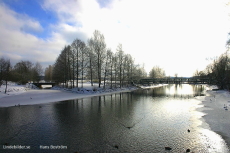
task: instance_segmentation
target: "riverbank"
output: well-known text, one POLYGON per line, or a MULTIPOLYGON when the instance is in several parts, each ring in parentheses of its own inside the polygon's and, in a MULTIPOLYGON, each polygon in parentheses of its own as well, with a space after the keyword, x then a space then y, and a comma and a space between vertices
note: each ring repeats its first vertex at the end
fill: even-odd
POLYGON ((153 84, 151 85, 147 86, 149 85, 145 86, 143 85, 137 86, 142 89, 147 89, 160 87, 168 85, 169 84, 153 84))
POLYGON ((79 93, 67 90, 47 89, 33 89, 15 92, 13 94, 11 93, 6 94, 2 93, 0 93, 0 107, 6 107, 24 105, 44 104, 45 103, 55 102, 74 99, 79 99, 97 96, 106 95, 124 92, 130 92, 137 89, 136 87, 132 87, 130 88, 124 88, 113 90, 103 92, 99 92, 91 93, 90 92, 86 93, 79 93))
MULTIPOLYGON (((56 87, 51 89, 32 89, 27 86, 11 85, 8 86, 8 91, 5 95, 4 91, 4 87, 3 85, 0 89, 0 107, 6 107, 24 105, 44 104, 45 103, 55 102, 67 100, 78 99, 104 95, 108 95, 118 93, 126 92, 130 92, 138 89, 138 88, 134 86, 132 87, 109 89, 98 88, 95 86, 92 87, 89 83, 84 83, 84 88, 80 88, 68 89, 56 87)), ((154 86, 150 86, 140 87, 143 88, 151 88, 163 86, 164 85, 152 85, 154 86)))
POLYGON ((209 128, 213 131, 220 135, 224 139, 228 146, 230 146, 230 132, 229 134, 230 128, 230 95, 229 91, 223 90, 211 90, 215 87, 211 86, 207 86, 206 95, 201 104, 204 106, 200 108, 199 107, 198 111, 201 111, 206 114, 203 117, 203 118, 208 125, 203 125, 206 127, 204 128, 209 128))

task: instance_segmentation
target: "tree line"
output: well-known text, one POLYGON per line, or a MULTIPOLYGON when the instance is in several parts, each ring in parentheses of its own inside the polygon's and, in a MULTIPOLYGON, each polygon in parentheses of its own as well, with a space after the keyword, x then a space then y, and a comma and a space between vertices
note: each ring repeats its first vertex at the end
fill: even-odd
POLYGON ((58 56, 55 62, 51 67, 51 65, 45 69, 45 81, 54 81, 59 84, 62 84, 64 87, 73 88, 83 87, 83 81, 88 79, 93 87, 93 83, 98 83, 98 87, 104 87, 107 85, 111 88, 123 87, 131 84, 142 77, 146 77, 146 73, 144 67, 139 65, 140 64, 135 64, 134 59, 130 54, 127 54, 123 51, 122 44, 118 44, 117 48, 115 53, 106 45, 104 35, 97 30, 95 30, 92 37, 85 42, 79 39, 75 39, 70 45, 64 47, 61 52, 58 56))
MULTIPOLYGON (((198 71, 198 70, 194 73, 194 77, 203 78, 209 78, 207 79, 211 80, 211 84, 217 85, 218 89, 226 89, 230 90, 230 58, 229 54, 230 48, 230 39, 228 39, 226 43, 226 52, 220 55, 219 57, 215 58, 214 59, 211 63, 206 66, 206 68, 202 71, 198 71)), ((230 36, 230 33, 229 34, 230 36)))
POLYGON ((6 85, 5 92, 6 93, 8 81, 11 81, 16 82, 20 84, 24 84, 31 81, 32 82, 36 82, 40 81, 40 77, 43 73, 43 70, 41 65, 39 62, 33 63, 31 61, 27 61, 23 60, 18 62, 13 66, 10 61, 10 59, 6 59, 2 57, 0 59, 0 88, 2 84, 4 84, 6 85))
POLYGON ((202 71, 197 71, 194 73, 194 77, 203 78, 209 78, 207 79, 211 80, 211 84, 216 85, 217 85, 218 89, 226 89, 230 90, 230 58, 228 52, 226 51, 225 53, 221 54, 218 58, 214 59, 212 63, 208 64, 204 70, 202 71))
POLYGON ((164 69, 159 67, 160 66, 154 66, 149 73, 149 77, 152 78, 165 78, 166 76, 164 69))

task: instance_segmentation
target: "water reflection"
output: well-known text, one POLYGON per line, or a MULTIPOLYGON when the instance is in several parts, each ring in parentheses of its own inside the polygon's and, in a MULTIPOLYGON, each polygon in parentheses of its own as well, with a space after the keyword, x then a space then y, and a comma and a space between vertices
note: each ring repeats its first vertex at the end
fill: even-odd
MULTIPOLYGON (((177 86, 171 85, 155 89, 139 90, 129 93, 124 93, 60 102, 41 105, 41 109, 38 105, 4 108, 0 108, 0 144, 8 143, 13 144, 30 145, 32 149, 28 152, 39 152, 39 145, 63 145, 69 148, 66 150, 42 150, 42 152, 105 152, 165 152, 164 147, 168 146, 172 148, 172 152, 185 152, 188 147, 191 151, 198 152, 228 152, 227 146, 219 136, 211 131, 200 128, 202 122, 198 119, 204 114, 195 111, 198 103, 194 96, 203 94, 203 86, 188 86, 190 85, 177 86), (191 132, 186 131, 190 129, 191 132)), ((26 152, 25 150, 20 152, 26 152)))
POLYGON ((139 92, 137 92, 137 94, 143 96, 150 95, 154 97, 160 97, 164 96, 169 97, 174 97, 189 98, 199 96, 204 96, 204 86, 200 85, 191 85, 183 84, 180 84, 176 85, 172 85, 164 86, 160 88, 149 89, 145 90, 139 90, 139 92))

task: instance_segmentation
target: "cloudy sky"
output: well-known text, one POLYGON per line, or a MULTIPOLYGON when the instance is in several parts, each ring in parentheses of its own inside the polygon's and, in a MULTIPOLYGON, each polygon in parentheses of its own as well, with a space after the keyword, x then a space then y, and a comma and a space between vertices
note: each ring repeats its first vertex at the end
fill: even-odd
POLYGON ((201 70, 205 68, 207 64, 211 62, 211 58, 215 57, 226 51, 225 45, 230 31, 230 7, 226 4, 227 0, 0 0, 0 55, 11 59, 12 63, 22 60, 30 60, 34 62, 38 61, 45 67, 54 62, 58 55, 65 45, 71 44, 74 39, 78 38, 84 41, 91 37, 95 28, 104 34, 108 49, 110 47, 115 53, 116 47, 120 42, 123 46, 124 52, 132 55, 135 59, 136 63, 144 64, 147 72, 154 66, 157 65, 165 69, 167 75, 173 76, 176 72, 181 76, 191 76, 196 69, 201 70))

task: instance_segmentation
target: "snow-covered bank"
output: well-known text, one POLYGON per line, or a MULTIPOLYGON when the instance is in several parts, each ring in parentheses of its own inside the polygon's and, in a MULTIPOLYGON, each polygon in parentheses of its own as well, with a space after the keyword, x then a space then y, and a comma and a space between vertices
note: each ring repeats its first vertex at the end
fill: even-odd
POLYGON ((160 87, 168 85, 169 84, 152 84, 154 85, 146 86, 142 85, 138 86, 142 89, 144 89, 155 88, 160 87))
MULTIPOLYGON (((97 88, 98 84, 94 84, 92 87, 90 83, 84 83, 83 86, 85 88, 76 88, 70 89, 58 87, 55 87, 51 89, 37 89, 33 86, 30 83, 25 86, 14 84, 13 83, 8 85, 7 91, 6 95, 4 92, 5 90, 5 86, 0 87, 0 107, 8 107, 18 105, 29 105, 46 103, 53 102, 61 101, 65 100, 78 99, 89 97, 118 93, 123 92, 129 92, 138 89, 137 87, 133 86, 134 87, 118 88, 113 89, 105 88, 97 88)), ((152 88, 164 86, 167 84, 158 84, 160 85, 144 86, 140 86, 140 88, 144 89, 148 88, 152 88)), ((81 86, 81 84, 78 85, 81 86)))
POLYGON ((228 91, 222 90, 211 90, 215 87, 211 86, 207 86, 206 96, 202 101, 202 103, 203 107, 199 108, 198 111, 201 111, 205 113, 205 114, 203 117, 205 121, 208 125, 204 125, 207 126, 204 128, 209 128, 213 131, 222 136, 222 137, 226 142, 228 145, 229 147, 230 145, 230 94, 228 91))
POLYGON ((38 89, 37 87, 32 84, 20 85, 17 84, 13 82, 8 82, 7 87, 7 89, 5 84, 3 84, 0 88, 0 98, 6 97, 7 96, 18 95, 23 93, 27 91, 27 90, 34 89, 38 89), (5 92, 6 89, 6 94, 5 92))
MULTIPOLYGON (((89 97, 104 95, 113 94, 123 92, 128 92, 138 89, 135 87, 124 88, 113 90, 95 90, 95 92, 89 92, 92 90, 83 89, 85 90, 82 89, 78 91, 74 91, 75 89, 72 91, 68 90, 46 89, 32 89, 28 90, 27 91, 25 87, 21 88, 18 92, 8 92, 7 94, 1 93, 0 94, 0 107, 6 107, 22 105, 30 105, 46 103, 61 101, 75 99, 79 99, 89 97), (88 92, 83 92, 86 91, 88 92)), ((9 90, 12 87, 14 89, 18 87, 9 86, 9 90)))

